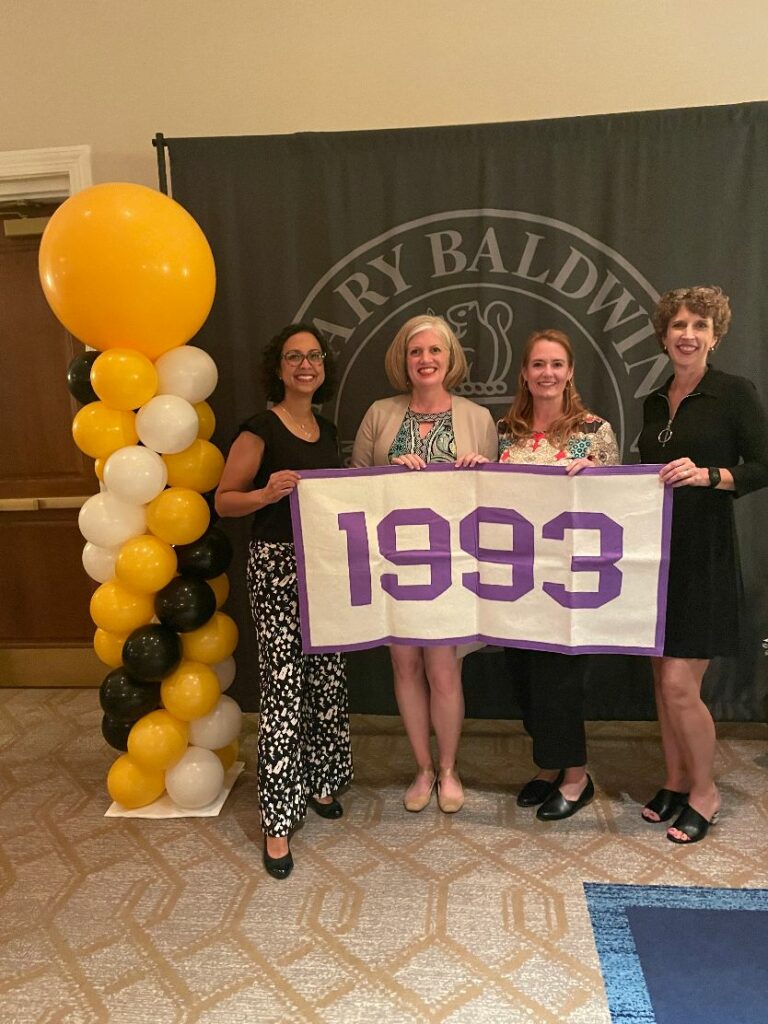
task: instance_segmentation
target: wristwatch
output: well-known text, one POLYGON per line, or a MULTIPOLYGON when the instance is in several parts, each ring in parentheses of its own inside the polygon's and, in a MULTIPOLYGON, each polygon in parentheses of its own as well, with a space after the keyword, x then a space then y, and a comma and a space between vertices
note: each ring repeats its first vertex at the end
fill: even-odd
POLYGON ((715 467, 709 467, 708 469, 709 481, 710 487, 715 488, 720 484, 721 480, 721 476, 720 469, 715 467))

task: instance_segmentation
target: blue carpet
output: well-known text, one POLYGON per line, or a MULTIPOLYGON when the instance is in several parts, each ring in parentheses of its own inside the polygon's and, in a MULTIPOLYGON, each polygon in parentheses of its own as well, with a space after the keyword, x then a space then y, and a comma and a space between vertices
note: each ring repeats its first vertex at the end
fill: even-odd
POLYGON ((613 1024, 759 1024, 768 1020, 768 890, 752 890, 585 884, 585 890, 613 1024))

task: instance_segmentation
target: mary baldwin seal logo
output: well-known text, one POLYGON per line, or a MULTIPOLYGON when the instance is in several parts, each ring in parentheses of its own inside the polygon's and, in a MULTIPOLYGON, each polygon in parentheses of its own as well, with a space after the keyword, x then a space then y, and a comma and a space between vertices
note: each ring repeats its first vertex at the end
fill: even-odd
POLYGON ((337 422, 344 451, 348 454, 361 418, 371 401, 392 393, 383 371, 384 353, 402 322, 415 315, 432 311, 451 323, 467 354, 471 374, 458 393, 488 406, 496 419, 504 413, 516 390, 520 356, 526 336, 535 329, 553 327, 566 331, 575 345, 578 386, 588 406, 612 422, 625 458, 629 457, 641 424, 641 399, 662 382, 668 362, 656 345, 649 312, 659 294, 622 255, 575 226, 551 218, 513 210, 480 209, 449 211, 404 223, 359 246, 331 267, 308 293, 294 319, 313 322, 327 338, 339 362, 339 387, 326 412, 337 422))

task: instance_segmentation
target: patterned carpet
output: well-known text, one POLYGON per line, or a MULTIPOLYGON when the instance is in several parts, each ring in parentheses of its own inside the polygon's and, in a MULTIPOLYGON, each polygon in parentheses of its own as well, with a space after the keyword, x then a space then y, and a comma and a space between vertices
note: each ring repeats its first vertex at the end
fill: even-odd
POLYGON ((591 766, 599 792, 595 802, 566 823, 544 824, 516 806, 513 794, 530 773, 528 743, 518 723, 468 722, 460 762, 469 800, 462 813, 443 817, 433 803, 421 816, 405 813, 400 800, 411 771, 406 741, 395 719, 356 717, 353 723, 357 781, 344 797, 345 817, 336 823, 311 816, 292 841, 297 868, 288 882, 272 881, 261 868, 261 836, 255 811, 254 716, 247 716, 244 751, 247 766, 219 817, 162 821, 103 818, 109 802, 103 783, 112 753, 101 740, 96 690, 0 690, 0 1017, 4 1024, 262 1024, 518 1024, 607 1024, 611 1021, 583 883, 768 888, 768 729, 755 725, 722 726, 717 767, 725 806, 720 825, 706 842, 686 850, 664 841, 662 829, 641 822, 638 803, 651 794, 662 777, 655 726, 647 723, 596 723, 590 728, 591 766))

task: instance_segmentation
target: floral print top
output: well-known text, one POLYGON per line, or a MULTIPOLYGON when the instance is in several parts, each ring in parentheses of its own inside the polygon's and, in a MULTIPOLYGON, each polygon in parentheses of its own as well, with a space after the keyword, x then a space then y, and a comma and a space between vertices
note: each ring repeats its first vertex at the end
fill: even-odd
POLYGON ((523 438, 514 438, 500 431, 499 440, 499 462, 535 465, 556 465, 564 460, 587 458, 597 466, 610 466, 619 464, 619 454, 617 440, 609 423, 592 414, 587 414, 577 431, 573 433, 562 448, 552 445, 543 432, 534 432, 523 438))
POLYGON ((435 414, 431 413, 414 413, 409 407, 398 432, 390 448, 389 455, 390 463, 395 457, 407 454, 415 454, 420 456, 425 463, 444 462, 454 462, 457 457, 451 410, 435 414), (421 423, 433 424, 425 437, 421 437, 420 428, 421 423))

